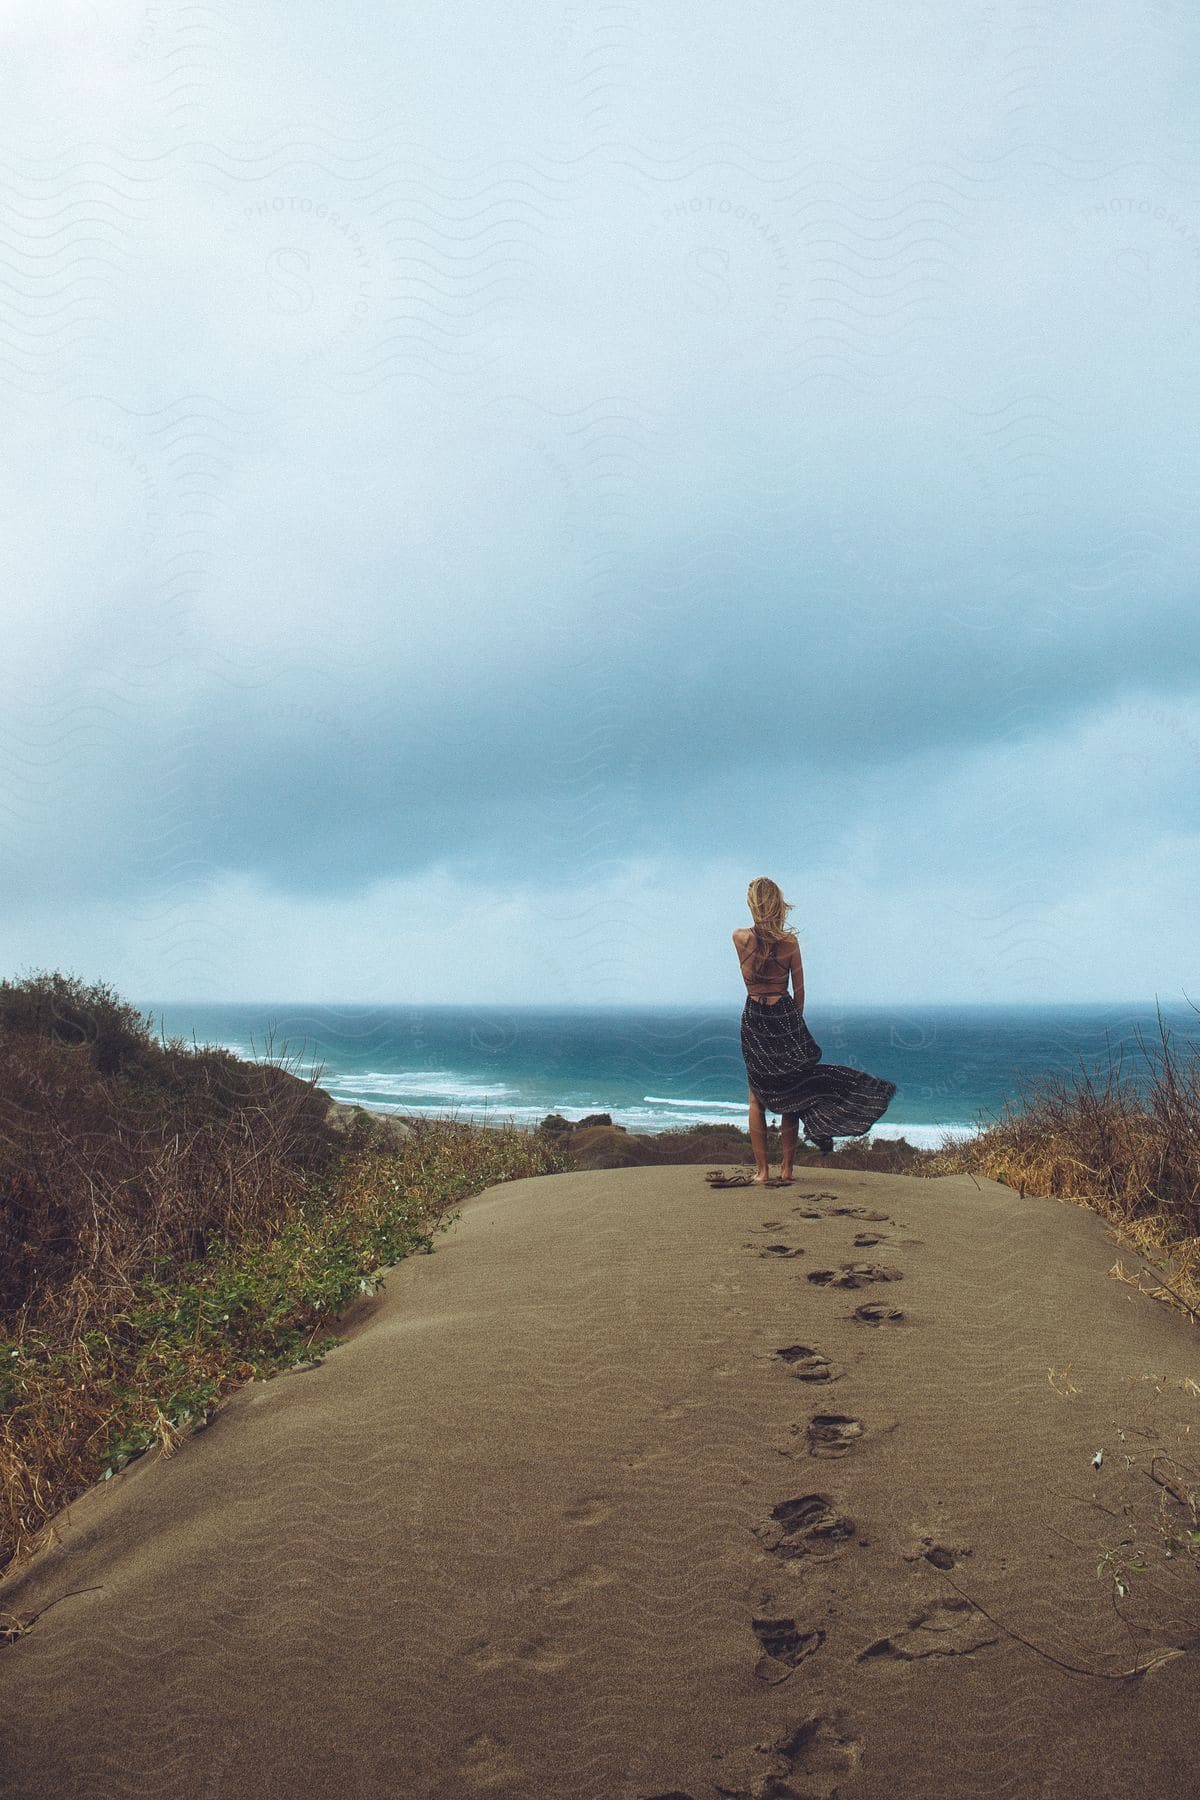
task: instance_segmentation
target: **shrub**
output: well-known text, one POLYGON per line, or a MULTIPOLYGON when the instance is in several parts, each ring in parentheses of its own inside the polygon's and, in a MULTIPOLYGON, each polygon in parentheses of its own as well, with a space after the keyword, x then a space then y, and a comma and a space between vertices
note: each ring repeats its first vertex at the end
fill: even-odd
POLYGON ((70 1045, 88 1045, 95 1067, 104 1075, 116 1074, 128 1063, 137 1062, 154 1043, 152 1023, 102 982, 86 986, 80 978, 55 972, 38 973, 19 982, 0 981, 0 1039, 17 1040, 35 1038, 70 1045))

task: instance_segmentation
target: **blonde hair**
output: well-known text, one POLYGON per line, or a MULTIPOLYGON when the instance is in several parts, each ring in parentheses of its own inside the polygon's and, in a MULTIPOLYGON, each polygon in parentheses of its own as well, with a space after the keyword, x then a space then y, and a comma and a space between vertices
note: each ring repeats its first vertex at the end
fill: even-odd
POLYGON ((768 877, 762 876, 753 879, 748 886, 747 901, 756 926, 764 940, 777 943, 790 934, 787 918, 791 906, 776 883, 768 877))

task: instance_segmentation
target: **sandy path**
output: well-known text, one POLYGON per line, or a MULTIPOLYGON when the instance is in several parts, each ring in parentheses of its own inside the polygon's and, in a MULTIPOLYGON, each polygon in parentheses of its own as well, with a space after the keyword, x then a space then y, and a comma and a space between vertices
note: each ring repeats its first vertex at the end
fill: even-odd
POLYGON ((0 1655, 0 1794, 27 1796, 410 1796, 641 1800, 649 1796, 960 1800, 967 1796, 1172 1796, 1200 1792, 1194 1760, 1200 1653, 1179 1654, 1131 1683, 1066 1672, 1007 1633, 1087 1670, 1120 1672, 1169 1645, 1200 1644, 1200 1568, 1156 1553, 1119 1608, 1099 1556, 1126 1536, 1155 1545, 1155 1451, 1200 1463, 1199 1337, 1184 1321, 1106 1274, 1119 1253, 1093 1214, 981 1181, 806 1170, 791 1189, 710 1191, 699 1168, 671 1165, 508 1182, 468 1202, 454 1231, 388 1273, 386 1292, 354 1309, 351 1340, 317 1368, 246 1387, 170 1459, 152 1452, 72 1505, 59 1544, 0 1586, 0 1609, 31 1612, 80 1587, 0 1655), (853 1263, 899 1272, 854 1288, 808 1277, 853 1263), (903 1313, 871 1323, 854 1314, 864 1306, 903 1313))

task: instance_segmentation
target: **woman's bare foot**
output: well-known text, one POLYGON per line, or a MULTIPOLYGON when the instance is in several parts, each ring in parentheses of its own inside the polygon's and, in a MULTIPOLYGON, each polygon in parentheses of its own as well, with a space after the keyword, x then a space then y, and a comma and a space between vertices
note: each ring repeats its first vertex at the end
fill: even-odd
POLYGON ((766 1185, 770 1180, 769 1168, 766 1173, 756 1173, 751 1179, 751 1183, 757 1185, 766 1185))
POLYGON ((781 1170, 778 1180, 780 1184, 789 1185, 793 1183, 793 1174, 791 1170, 781 1170))

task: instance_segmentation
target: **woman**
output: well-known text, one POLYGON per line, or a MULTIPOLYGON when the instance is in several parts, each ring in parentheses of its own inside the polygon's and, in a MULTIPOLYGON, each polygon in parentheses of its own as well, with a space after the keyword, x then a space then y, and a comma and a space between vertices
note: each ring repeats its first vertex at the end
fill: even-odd
POLYGON ((820 1063, 821 1051, 803 1020, 804 982, 798 939, 785 927, 789 907, 775 881, 762 876, 750 882, 746 895, 755 926, 738 928, 732 934, 748 992, 741 1021, 741 1045, 749 1082, 749 1130, 757 1168, 753 1184, 764 1184, 770 1179, 765 1112, 780 1112, 782 1147, 780 1181, 790 1183, 799 1121, 803 1119, 806 1135, 824 1155, 833 1152, 833 1136, 862 1136, 880 1118, 897 1090, 894 1082, 845 1066, 820 1063), (787 992, 789 970, 792 976, 793 994, 787 992))

